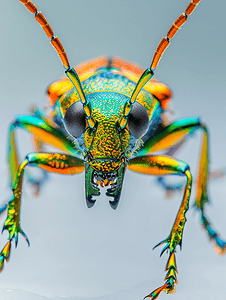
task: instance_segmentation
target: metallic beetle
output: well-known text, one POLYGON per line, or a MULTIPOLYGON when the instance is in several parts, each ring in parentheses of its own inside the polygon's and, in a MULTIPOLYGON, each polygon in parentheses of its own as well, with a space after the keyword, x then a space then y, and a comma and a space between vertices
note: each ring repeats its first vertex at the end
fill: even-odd
POLYGON ((162 176, 170 174, 184 176, 186 180, 183 198, 173 226, 167 238, 156 246, 165 244, 161 254, 168 249, 169 253, 166 269, 165 283, 145 297, 156 299, 162 290, 168 294, 174 291, 177 280, 177 270, 175 256, 175 249, 177 245, 181 245, 183 232, 191 193, 192 179, 189 167, 186 163, 172 157, 194 130, 201 130, 203 136, 197 183, 197 192, 195 204, 201 215, 201 222, 211 239, 213 239, 220 253, 224 253, 226 249, 226 244, 218 235, 211 226, 205 215, 205 205, 208 201, 207 195, 208 155, 208 131, 198 118, 191 118, 179 120, 173 123, 166 123, 166 111, 172 94, 167 86, 153 78, 154 72, 163 53, 178 30, 187 20, 188 16, 193 12, 200 0, 192 0, 182 15, 176 20, 160 43, 155 53, 150 67, 144 71, 141 67, 116 57, 110 58, 103 56, 89 61, 80 65, 75 68, 71 68, 64 48, 42 13, 38 11, 35 5, 30 0, 20 0, 34 16, 36 20, 41 26, 57 52, 66 70, 66 76, 50 85, 48 89, 51 110, 47 113, 34 107, 31 116, 18 116, 10 126, 9 139, 9 154, 8 158, 13 195, 11 200, 0 211, 7 209, 8 213, 3 229, 9 231, 9 239, 0 254, 0 269, 3 269, 4 261, 9 259, 12 240, 17 246, 19 233, 23 234, 29 244, 27 237, 21 228, 20 221, 21 188, 25 169, 27 165, 37 166, 43 170, 43 178, 38 180, 26 173, 28 179, 38 190, 46 178, 46 172, 51 172, 63 174, 75 174, 85 171, 85 194, 87 206, 92 207, 100 193, 100 187, 108 186, 106 194, 110 199, 109 204, 115 210, 119 203, 126 168, 140 173, 158 176, 161 184, 167 189, 178 188, 167 185, 162 176), (28 154, 21 164, 19 160, 16 146, 15 133, 15 128, 21 128, 30 132, 34 139, 37 152, 28 154), (59 149, 62 153, 42 153, 43 144, 49 144, 59 149), (166 155, 157 155, 157 151, 162 151, 166 155))

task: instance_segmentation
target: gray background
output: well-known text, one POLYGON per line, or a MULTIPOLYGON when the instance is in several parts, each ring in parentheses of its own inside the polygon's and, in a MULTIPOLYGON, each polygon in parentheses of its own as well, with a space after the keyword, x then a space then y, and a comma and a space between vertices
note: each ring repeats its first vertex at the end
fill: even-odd
MULTIPOLYGON (((53 175, 44 188, 39 198, 34 198, 28 188, 24 187, 21 224, 31 241, 30 249, 21 236, 17 250, 13 248, 11 258, 1 275, 0 286, 0 299, 79 299, 140 299, 162 284, 165 275, 164 269, 167 258, 166 254, 159 258, 160 249, 152 250, 153 246, 168 235, 174 220, 182 195, 177 192, 171 200, 164 199, 164 191, 156 184, 155 179, 127 171, 120 204, 116 212, 110 209, 107 197, 103 194, 92 209, 86 209, 84 197, 84 173, 73 177, 53 175)), ((80 1, 36 0, 36 5, 44 14, 61 40, 67 52, 71 66, 102 54, 119 56, 138 63, 145 68, 149 66, 156 47, 177 17, 183 12, 190 1, 184 0, 148 0, 132 1, 86 0, 80 1)), ((226 168, 225 153, 226 148, 225 137, 225 60, 225 13, 226 5, 224 1, 203 0, 183 28, 176 36, 164 55, 156 72, 156 77, 170 86, 174 94, 171 107, 175 112, 171 120, 191 116, 200 116, 210 129, 211 169, 226 168)), ((0 56, 1 115, 0 180, 1 197, 3 202, 12 196, 8 186, 6 152, 8 126, 16 114, 26 113, 31 105, 35 103, 42 107, 47 103, 44 93, 48 84, 62 76, 64 71, 56 54, 31 14, 16 0, 0 0, 0 39, 1 43, 0 56)), ((219 257, 214 253, 205 233, 201 230, 197 214, 191 209, 187 214, 188 221, 185 228, 182 253, 178 248, 177 261, 179 271, 177 291, 175 295, 161 294, 160 299, 225 299, 225 275, 226 257, 219 257)), ((225 178, 212 182, 209 188, 211 204, 207 210, 216 227, 226 237, 226 223, 225 219, 226 203, 225 178)), ((201 136, 198 132, 178 158, 188 161, 195 176, 201 136)), ((28 134, 19 132, 20 150, 22 156, 32 150, 28 134)), ((1 238, 1 248, 8 237, 5 232, 1 238)))

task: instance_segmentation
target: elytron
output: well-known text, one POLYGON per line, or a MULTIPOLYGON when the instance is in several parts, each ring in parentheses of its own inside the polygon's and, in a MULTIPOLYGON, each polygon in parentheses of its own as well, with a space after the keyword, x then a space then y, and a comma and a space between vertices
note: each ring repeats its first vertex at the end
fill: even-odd
POLYGON ((46 171, 63 174, 75 174, 85 171, 85 195, 87 206, 91 209, 100 193, 100 187, 107 187, 106 197, 111 197, 109 201, 111 208, 116 209, 119 203, 125 171, 127 169, 144 174, 158 176, 163 187, 170 189, 164 180, 164 175, 177 175, 186 177, 183 198, 171 230, 167 238, 154 247, 164 245, 161 255, 167 250, 169 255, 166 267, 166 274, 163 285, 151 292, 145 298, 156 299, 162 291, 172 293, 177 282, 177 269, 175 253, 176 246, 181 244, 192 187, 192 176, 188 164, 172 157, 195 130, 202 131, 202 143, 198 174, 196 182, 196 194, 195 205, 200 214, 201 222, 209 237, 214 241, 219 253, 223 254, 226 250, 226 244, 212 227, 205 214, 205 205, 208 201, 207 190, 208 164, 208 132, 206 126, 200 122, 199 118, 182 119, 172 123, 167 123, 165 115, 171 96, 171 91, 166 85, 154 79, 153 75, 162 55, 178 30, 186 21, 201 0, 192 0, 185 10, 172 25, 167 34, 161 41, 156 50, 151 65, 145 71, 140 67, 117 57, 108 57, 102 56, 84 63, 71 69, 65 50, 44 16, 30 0, 18 0, 35 16, 35 20, 39 23, 57 52, 64 67, 66 76, 50 85, 48 89, 48 95, 50 107, 48 114, 43 110, 35 108, 29 116, 18 116, 15 121, 11 124, 9 132, 9 148, 8 159, 11 184, 13 195, 7 205, 3 207, 1 211, 7 210, 7 215, 3 228, 9 232, 9 239, 0 254, 0 270, 2 270, 5 260, 8 261, 13 240, 17 246, 19 232, 23 235, 29 244, 28 238, 20 226, 20 210, 22 185, 24 174, 34 186, 39 187, 44 183, 46 171), (35 142, 35 152, 28 154, 24 160, 20 162, 16 145, 15 134, 15 128, 21 128, 31 133, 35 142), (36 179, 25 171, 27 165, 40 167, 43 172, 43 179, 36 179), (59 153, 42 153, 44 143, 59 148, 59 153), (164 155, 157 154, 160 150, 164 155))

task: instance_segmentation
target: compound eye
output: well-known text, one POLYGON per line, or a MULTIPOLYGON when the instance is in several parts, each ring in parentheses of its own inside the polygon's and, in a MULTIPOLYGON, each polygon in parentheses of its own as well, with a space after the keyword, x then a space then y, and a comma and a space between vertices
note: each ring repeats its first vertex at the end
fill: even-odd
POLYGON ((64 119, 64 124, 65 128, 71 136, 75 137, 76 138, 80 137, 82 135, 86 128, 86 116, 83 108, 83 104, 79 101, 77 101, 69 107, 66 111, 64 119))
POLYGON ((149 127, 149 117, 146 109, 140 103, 136 102, 134 102, 134 103, 128 117, 128 122, 130 133, 137 139, 143 136, 147 131, 149 127))

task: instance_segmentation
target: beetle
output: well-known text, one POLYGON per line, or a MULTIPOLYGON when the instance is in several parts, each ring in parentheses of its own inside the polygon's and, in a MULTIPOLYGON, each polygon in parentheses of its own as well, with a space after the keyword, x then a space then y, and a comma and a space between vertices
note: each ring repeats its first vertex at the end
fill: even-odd
MULTIPOLYGON (((145 158, 140 159, 136 157, 135 150, 143 157, 146 151, 139 138, 144 134, 148 127, 147 114, 143 108, 148 110, 148 118, 153 121, 151 124, 151 130, 146 134, 150 137, 153 133, 158 142, 156 148, 161 150, 160 144, 161 134, 165 139, 171 132, 178 134, 178 131, 188 130, 189 132, 197 128, 203 128, 204 136, 206 131, 198 119, 191 120, 180 123, 174 124, 175 128, 165 126, 165 132, 154 131, 154 127, 160 128, 162 123, 161 110, 165 110, 166 104, 161 103, 161 96, 157 96, 153 90, 151 94, 155 96, 149 100, 139 100, 138 97, 146 99, 145 92, 141 92, 137 97, 132 98, 131 103, 125 101, 132 92, 136 86, 132 84, 134 78, 140 71, 134 66, 121 60, 102 58, 77 68, 77 73, 81 76, 80 80, 94 80, 94 84, 97 83, 103 83, 112 79, 116 81, 116 75, 121 79, 119 83, 123 85, 122 78, 128 81, 125 86, 130 88, 129 92, 124 90, 118 94, 123 95, 127 92, 124 102, 124 112, 120 111, 120 116, 114 124, 113 129, 109 128, 112 138, 119 136, 121 141, 114 139, 108 149, 100 148, 100 143, 104 137, 103 131, 107 133, 110 120, 107 121, 106 127, 101 128, 102 120, 98 117, 93 115, 93 108, 89 108, 89 103, 99 103, 98 100, 90 99, 88 101, 83 98, 82 90, 73 70, 68 71, 69 76, 80 91, 80 96, 83 101, 79 101, 77 95, 77 101, 71 102, 74 94, 63 95, 61 99, 57 104, 52 102, 63 116, 65 126, 69 133, 77 138, 83 157, 87 160, 86 169, 86 195, 87 205, 90 207, 94 205, 93 195, 99 195, 99 189, 96 184, 105 185, 113 185, 109 189, 108 196, 113 196, 113 201, 109 202, 114 210, 119 202, 120 195, 125 167, 127 164, 130 169, 134 170, 142 163, 142 172, 150 172, 145 170, 148 162, 149 166, 158 165, 158 170, 157 175, 161 175, 160 166, 162 163, 166 167, 167 161, 172 166, 175 160, 171 161, 167 156, 159 162, 159 157, 150 156, 147 158, 155 160, 147 162, 145 158), (88 71, 92 72, 92 65, 96 65, 99 73, 85 79, 87 75, 84 70, 88 67, 88 71), (78 112, 80 119, 79 126, 74 127, 74 123, 70 122, 78 112), (110 152, 114 151, 116 146, 116 153, 109 160, 110 152), (105 156, 93 158, 96 154, 99 155, 105 151, 105 156), (118 151, 119 146, 124 144, 126 146, 118 151), (157 103, 153 104, 157 97, 161 104, 157 103), (150 101, 153 107, 147 109, 150 101), (84 133, 84 139, 80 139, 81 133, 84 133), (159 110, 156 115, 153 112, 154 109, 159 110), (119 157, 119 153, 124 153, 125 155, 119 157), (138 111, 138 118, 135 116, 138 111), (141 124, 140 129, 137 123, 141 124), (91 149, 87 152, 87 147, 91 149), (136 69, 131 72, 132 68, 136 69), (154 118, 150 117, 154 114, 154 118), (129 135, 132 136, 131 141, 129 135), (123 75, 119 72, 124 72, 123 75)), ((47 139, 53 138, 52 144, 59 143, 68 135, 64 130, 64 136, 62 136, 60 131, 48 131, 45 123, 51 127, 51 118, 55 117, 54 122, 62 128, 62 124, 58 114, 52 115, 45 120, 43 115, 44 123, 39 120, 39 125, 31 123, 37 121, 37 117, 40 112, 35 112, 36 116, 30 118, 26 117, 20 117, 12 124, 10 132, 10 146, 11 150, 9 159, 11 170, 11 177, 12 185, 16 191, 18 186, 20 195, 20 189, 19 185, 15 187, 15 177, 18 167, 15 157, 16 155, 16 150, 14 142, 14 127, 21 127, 32 131, 33 129, 42 131, 40 134, 36 132, 36 136, 40 139, 47 141, 43 137, 43 132, 47 135, 50 132, 52 136, 47 139)), ((37 154, 33 155, 31 154, 24 163, 37 164, 47 170, 53 168, 59 171, 70 165, 76 169, 76 171, 83 170, 83 163, 75 157, 59 155, 40 155, 40 162, 37 154)), ((169 262, 173 263, 168 266, 169 272, 166 283, 160 288, 169 292, 174 289, 174 282, 176 282, 176 275, 172 274, 175 267, 174 256, 174 245, 170 250, 169 262)), ((174 171, 188 176, 188 181, 191 181, 189 172, 186 166, 177 161, 174 171)), ((10 240, 7 244, 2 253, 2 264, 10 252, 11 240, 14 236, 17 243, 17 234, 10 236, 10 240)), ((49 94, 52 101, 55 96, 54 91, 57 85, 63 85, 71 84, 67 79, 53 85, 49 88, 49 94)), ((150 81, 149 87, 166 89, 168 96, 164 94, 163 97, 166 101, 169 97, 169 90, 161 83, 150 81)), ((8 217, 5 226, 10 230, 8 226, 12 220, 10 214, 15 208, 15 201, 11 201, 8 206, 8 217)), ((208 225, 204 215, 203 216, 203 221, 209 231, 209 235, 214 235, 208 225)), ((224 245, 222 241, 218 239, 218 236, 214 236, 219 245, 224 251, 224 245)), ((179 143, 173 143, 171 137, 170 146, 179 146, 179 143)), ((109 89, 107 93, 101 97, 111 97, 109 89)), ((76 146, 71 144, 68 140, 67 144, 70 149, 76 146)), ((146 147, 153 147, 147 140, 146 147)), ((63 148, 62 143, 60 144, 61 149, 66 151, 70 150, 63 148)), ((16 174, 20 182, 21 178, 20 173, 16 174)), ((87 86, 91 86, 93 82, 88 82, 87 86)), ((188 193, 190 184, 187 184, 187 191, 188 193)), ((109 110, 113 104, 109 102, 109 110)), ((94 107, 98 111, 102 107, 94 107)), ((22 173, 25 165, 21 165, 22 173)), ((146 76, 153 75, 150 71, 146 76)), ((150 297, 156 297, 153 292, 150 297)), ((37 140, 37 147, 39 147, 39 140, 37 140)), ((154 139, 151 140, 155 147, 154 139)), ((73 149, 71 154, 76 154, 73 149)), ((19 196, 14 191, 15 197, 19 196)), ((108 102, 112 99, 104 99, 108 102)), ((200 165, 206 165, 203 161, 200 165)), ((184 214, 186 210, 186 206, 184 206, 184 214)), ((89 91, 84 94, 89 95, 89 91)), ((152 148, 152 152, 157 149, 152 148)), ((204 161, 208 160, 205 156, 204 161)), ((140 74, 135 81, 139 79, 140 74)), ((70 86, 65 89, 71 89, 70 86)), ((114 110, 121 109, 121 107, 114 110)))

